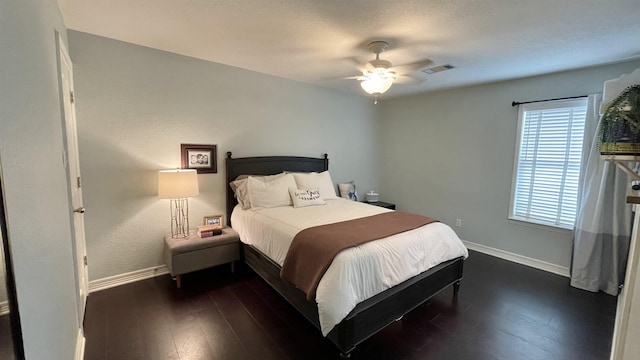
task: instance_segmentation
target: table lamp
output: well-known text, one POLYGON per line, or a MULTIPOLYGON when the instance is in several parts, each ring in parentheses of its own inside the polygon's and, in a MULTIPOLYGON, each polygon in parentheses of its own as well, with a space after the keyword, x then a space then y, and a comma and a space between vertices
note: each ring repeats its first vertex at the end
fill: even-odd
POLYGON ((171 227, 172 238, 185 238, 189 236, 188 198, 199 194, 198 181, 196 170, 190 169, 177 169, 173 170, 165 170, 159 171, 158 180, 158 197, 165 199, 170 199, 171 227))

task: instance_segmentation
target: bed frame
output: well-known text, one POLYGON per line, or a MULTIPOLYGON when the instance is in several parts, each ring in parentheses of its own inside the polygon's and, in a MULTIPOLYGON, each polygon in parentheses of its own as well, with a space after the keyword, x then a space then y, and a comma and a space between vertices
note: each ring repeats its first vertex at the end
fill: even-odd
MULTIPOLYGON (((463 273, 463 258, 458 258, 440 264, 359 304, 327 335, 328 339, 336 345, 344 358, 350 357, 350 352, 360 343, 384 328, 451 285, 453 285, 454 297, 458 293, 463 273)), ((321 158, 282 156, 232 158, 231 152, 227 152, 226 162, 227 178, 227 224, 231 226, 231 213, 237 202, 231 189, 228 184, 240 175, 270 175, 284 171, 307 172, 328 170, 328 158, 326 154, 321 158)), ((250 267, 286 299, 313 324, 320 330, 317 304, 306 300, 304 293, 289 282, 280 278, 281 267, 255 248, 243 243, 243 260, 250 267)))

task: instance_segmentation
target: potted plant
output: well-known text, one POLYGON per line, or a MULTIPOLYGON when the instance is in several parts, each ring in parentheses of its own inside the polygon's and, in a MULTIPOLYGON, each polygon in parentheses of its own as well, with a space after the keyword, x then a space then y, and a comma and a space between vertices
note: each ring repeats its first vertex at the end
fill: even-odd
POLYGON ((607 105, 601 119, 599 131, 600 147, 600 151, 602 155, 640 155, 640 84, 630 86, 620 93, 611 103, 607 105))

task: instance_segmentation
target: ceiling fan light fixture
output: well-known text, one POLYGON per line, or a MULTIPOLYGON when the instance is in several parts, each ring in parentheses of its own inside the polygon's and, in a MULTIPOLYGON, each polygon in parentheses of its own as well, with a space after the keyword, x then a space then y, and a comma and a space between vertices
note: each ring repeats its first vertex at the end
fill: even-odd
POLYGON ((361 87, 368 93, 374 95, 378 95, 383 93, 387 91, 391 86, 393 82, 393 77, 383 76, 377 73, 372 73, 367 76, 365 80, 361 82, 361 87))

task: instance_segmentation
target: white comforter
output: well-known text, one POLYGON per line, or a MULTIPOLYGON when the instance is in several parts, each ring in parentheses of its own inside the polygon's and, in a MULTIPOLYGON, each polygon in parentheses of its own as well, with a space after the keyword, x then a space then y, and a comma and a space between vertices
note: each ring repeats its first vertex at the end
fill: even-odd
MULTIPOLYGON (((435 222, 419 228, 342 251, 335 258, 318 285, 316 296, 322 333, 325 337, 357 304, 442 262, 462 256, 467 257, 468 251, 452 229, 443 223, 435 222)), ((244 243, 251 244, 281 266, 282 266, 293 237, 304 228, 374 215, 392 210, 343 199, 327 200, 327 205, 298 208, 287 206, 263 209, 243 210, 236 205, 231 217, 233 226, 244 243)))

